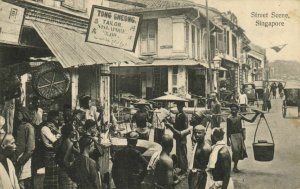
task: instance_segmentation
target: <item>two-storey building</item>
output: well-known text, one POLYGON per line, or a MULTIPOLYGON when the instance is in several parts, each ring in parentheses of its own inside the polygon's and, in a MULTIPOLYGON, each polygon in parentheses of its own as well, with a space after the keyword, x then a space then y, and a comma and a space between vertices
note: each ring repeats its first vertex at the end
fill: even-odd
POLYGON ((251 43, 250 46, 251 47, 251 51, 247 53, 247 61, 250 66, 250 72, 248 72, 248 81, 252 82, 253 81, 264 80, 265 78, 265 74, 264 76, 265 71, 264 70, 265 66, 266 54, 266 50, 263 48, 255 44, 251 43))
POLYGON ((205 6, 185 1, 170 1, 162 0, 153 2, 144 0, 137 1, 145 6, 143 7, 118 7, 116 1, 110 2, 112 6, 130 11, 138 12, 143 15, 143 21, 135 53, 138 58, 145 60, 145 63, 136 65, 131 63, 117 64, 110 66, 113 74, 111 92, 116 95, 120 92, 130 93, 142 98, 150 99, 164 94, 164 92, 175 93, 184 96, 188 93, 200 96, 205 96, 210 93, 209 83, 214 82, 214 88, 218 89, 220 86, 219 80, 223 80, 228 82, 228 90, 238 90, 240 82, 240 67, 242 56, 248 49, 249 39, 244 35, 244 30, 237 25, 237 18, 231 13, 222 13, 213 8, 209 8, 210 47, 208 50, 208 41, 206 23, 206 10, 205 6), (212 61, 216 55, 221 58, 221 66, 216 75, 214 72, 214 81, 210 81, 208 73, 209 66, 208 61, 208 56, 210 56, 213 71, 215 63, 212 61))

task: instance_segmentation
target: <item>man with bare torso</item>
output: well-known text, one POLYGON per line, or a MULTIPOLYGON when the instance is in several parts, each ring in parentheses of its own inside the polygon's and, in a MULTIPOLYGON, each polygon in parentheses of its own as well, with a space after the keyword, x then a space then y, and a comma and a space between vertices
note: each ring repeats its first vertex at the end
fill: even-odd
POLYGON ((196 125, 193 131, 193 135, 195 136, 196 142, 192 155, 191 164, 190 162, 189 170, 190 170, 188 178, 189 184, 189 189, 205 189, 207 177, 206 170, 209 159, 210 154, 212 149, 210 145, 205 141, 206 128, 205 127, 201 125, 196 125))
POLYGON ((176 182, 174 182, 174 178, 173 171, 174 170, 172 157, 171 159, 170 154, 171 150, 172 152, 173 144, 173 139, 170 135, 164 134, 166 135, 163 135, 161 143, 162 147, 162 152, 161 152, 154 172, 155 188, 156 189, 174 189, 176 182))
POLYGON ((212 151, 210 155, 209 162, 207 166, 208 179, 209 179, 208 183, 208 187, 211 189, 229 189, 233 188, 233 184, 231 178, 230 179, 231 165, 231 156, 225 142, 223 141, 224 137, 224 133, 225 133, 222 128, 213 128, 211 138, 213 146, 212 147, 212 151))

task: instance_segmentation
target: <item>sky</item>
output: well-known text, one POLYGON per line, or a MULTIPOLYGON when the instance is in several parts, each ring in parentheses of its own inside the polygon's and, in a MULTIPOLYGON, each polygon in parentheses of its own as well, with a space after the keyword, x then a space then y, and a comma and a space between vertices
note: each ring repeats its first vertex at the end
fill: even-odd
MULTIPOLYGON (((209 7, 214 7, 223 12, 232 11, 237 17, 239 26, 243 28, 251 42, 256 44, 266 49, 268 61, 281 60, 297 60, 300 64, 300 0, 208 0, 209 7), (267 22, 284 22, 284 26, 276 26, 272 27, 256 26, 256 21, 267 22), (280 52, 276 52, 269 47, 282 45, 287 44, 280 52), (271 18, 272 13, 273 11, 276 15, 283 14, 288 14, 288 18, 271 18), (268 17, 259 18, 250 16, 254 13, 261 14, 268 13, 268 17)), ((205 0, 194 0, 194 2, 205 5, 205 0)))

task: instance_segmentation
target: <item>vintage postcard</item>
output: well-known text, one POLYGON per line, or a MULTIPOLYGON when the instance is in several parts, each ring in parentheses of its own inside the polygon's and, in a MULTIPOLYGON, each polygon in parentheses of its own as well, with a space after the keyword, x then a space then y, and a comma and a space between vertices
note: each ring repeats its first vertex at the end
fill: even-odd
POLYGON ((300 189, 300 117, 300 0, 0 0, 0 189, 75 189, 220 189, 300 189))

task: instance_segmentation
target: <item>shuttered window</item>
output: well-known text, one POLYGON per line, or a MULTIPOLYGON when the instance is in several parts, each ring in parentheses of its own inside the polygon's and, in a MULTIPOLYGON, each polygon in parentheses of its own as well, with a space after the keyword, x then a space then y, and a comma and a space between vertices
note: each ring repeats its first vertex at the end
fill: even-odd
POLYGON ((196 58, 196 50, 195 35, 196 31, 195 30, 195 26, 192 26, 192 58, 196 58))
POLYGON ((201 44, 200 41, 201 43, 200 38, 201 38, 200 29, 197 29, 197 58, 200 59, 200 52, 201 54, 200 47, 201 44))
POLYGON ((232 37, 232 54, 233 52, 232 56, 236 58, 237 58, 237 40, 235 36, 233 34, 232 37))
POLYGON ((149 54, 156 54, 157 52, 157 21, 155 20, 146 20, 148 21, 143 21, 141 29, 140 38, 140 45, 141 53, 142 55, 149 54))
POLYGON ((188 53, 189 53, 189 23, 186 23, 185 26, 185 52, 188 53))
POLYGON ((229 48, 229 31, 226 31, 226 52, 229 56, 229 51, 230 53, 229 48))
POLYGON ((222 33, 217 33, 217 48, 220 54, 221 53, 225 53, 224 48, 225 50, 224 45, 224 34, 222 33))

